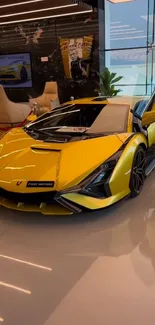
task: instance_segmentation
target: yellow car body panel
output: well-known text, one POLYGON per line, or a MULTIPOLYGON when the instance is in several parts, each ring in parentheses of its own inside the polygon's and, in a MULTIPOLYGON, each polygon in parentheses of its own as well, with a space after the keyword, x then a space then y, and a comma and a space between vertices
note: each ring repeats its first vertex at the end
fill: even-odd
MULTIPOLYGON (((134 134, 132 130, 132 115, 129 110, 127 126, 127 132, 109 135, 103 135, 82 140, 65 142, 46 142, 35 139, 27 133, 24 129, 20 128, 13 129, 0 139, 0 188, 6 193, 12 193, 17 194, 17 201, 11 200, 11 194, 9 198, 0 193, 0 205, 19 211, 27 211, 38 212, 51 215, 60 214, 64 215, 72 213, 72 204, 92 210, 106 207, 119 201, 130 193, 129 185, 132 166, 135 153, 139 145, 143 145, 146 149, 148 145, 146 137, 141 133, 134 134), (98 198, 77 192, 76 188, 93 172, 119 151, 121 155, 110 177, 109 183, 110 197, 98 198), (44 192, 47 196, 51 193, 57 193, 54 204, 41 202, 38 204, 28 203, 18 200, 18 194, 25 195, 38 194, 44 192), (45 182, 54 181, 53 188, 30 187, 26 186, 28 182, 45 182)), ((93 103, 106 105, 112 103, 119 103, 129 105, 129 109, 137 102, 141 98, 121 97, 103 100, 101 103, 93 99, 93 103)), ((92 103, 92 99, 86 98, 79 100, 75 100, 67 104, 75 103, 88 104, 92 103)))
POLYGON ((22 202, 19 202, 17 203, 2 197, 0 197, 0 205, 6 208, 12 209, 12 210, 28 212, 41 213, 45 215, 69 215, 73 214, 73 212, 66 208, 58 204, 51 204, 53 205, 45 204, 43 203, 39 205, 35 204, 26 204, 22 202))
POLYGON ((126 146, 115 168, 111 177, 109 185, 111 190, 112 195, 116 195, 118 193, 122 193, 126 188, 130 193, 129 185, 131 172, 134 156, 137 149, 139 145, 144 145, 147 149, 147 142, 145 136, 142 134, 138 134, 134 136, 126 146))
MULTIPOLYGON (((143 144, 146 148, 147 146, 147 142, 145 137, 141 134, 136 134, 130 141, 124 150, 115 168, 110 180, 109 185, 111 192, 111 196, 108 198, 102 199, 98 199, 90 197, 76 193, 68 193, 63 195, 63 197, 80 205, 84 206, 93 210, 106 207, 107 206, 111 205, 119 201, 130 193, 129 183, 130 181, 130 174, 133 162, 133 159, 138 146, 143 144)), ((122 136, 122 140, 126 140, 123 134, 122 136)))
MULTIPOLYGON (((116 151, 121 147, 122 143, 118 137, 114 135, 88 140, 61 144, 55 143, 47 144, 37 141, 37 142, 28 135, 21 129, 14 129, 6 135, 2 140, 0 146, 0 165, 3 170, 2 175, 0 171, 0 187, 2 186, 6 190, 11 191, 12 187, 17 193, 20 189, 15 185, 18 180, 22 181, 20 187, 21 191, 25 188, 25 192, 33 192, 34 189, 25 187, 26 181, 32 181, 42 180, 47 181, 52 178, 55 182, 55 186, 53 190, 59 191, 78 184, 80 181, 88 175, 101 164, 116 151), (38 149, 47 149, 44 152, 38 149), (13 178, 15 174, 17 178, 13 178), (95 150, 92 152, 92 147, 95 150), (31 163, 25 163, 29 161, 31 163)), ((36 189, 37 193, 41 189, 36 189)))
POLYGON ((91 197, 77 193, 71 193, 63 194, 62 197, 81 206, 83 206, 91 210, 95 210, 107 207, 114 204, 122 199, 128 195, 131 192, 127 189, 122 192, 117 194, 118 195, 111 196, 108 198, 103 199, 99 199, 91 197))
POLYGON ((86 177, 94 170, 104 162, 108 157, 112 156, 115 151, 119 150, 122 144, 120 140, 114 135, 110 135, 112 136, 88 140, 71 143, 66 149, 62 150, 61 163, 61 168, 59 173, 58 190, 63 190, 69 187, 76 185, 86 177), (106 150, 103 149, 106 148, 106 150), (79 154, 80 151, 80 156, 79 154))

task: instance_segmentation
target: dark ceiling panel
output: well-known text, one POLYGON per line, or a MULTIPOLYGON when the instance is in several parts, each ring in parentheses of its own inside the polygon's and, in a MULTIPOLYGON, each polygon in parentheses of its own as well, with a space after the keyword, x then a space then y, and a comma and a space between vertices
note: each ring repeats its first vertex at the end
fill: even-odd
POLYGON ((90 6, 96 8, 98 7, 98 0, 72 0, 72 3, 79 3, 79 5, 83 5, 82 4, 90 6))
MULTIPOLYGON (((36 3, 26 4, 21 5, 23 6, 15 6, 11 7, 3 8, 0 9, 0 16, 2 15, 9 14, 13 14, 17 13, 17 14, 21 12, 29 11, 42 9, 51 8, 67 5, 73 5, 71 8, 74 10, 75 7, 74 4, 68 3, 66 1, 62 0, 58 2, 57 2, 58 0, 56 2, 53 0, 52 3, 48 0, 44 0, 44 1, 36 3)), ((68 7, 64 8, 65 12, 69 9, 67 8, 68 7)), ((1 1, 0 3, 1 5, 1 1)))
MULTIPOLYGON (((31 13, 31 11, 29 10, 25 10, 28 12, 25 14, 21 14, 21 11, 17 13, 19 14, 14 16, 9 16, 9 20, 15 19, 15 20, 24 18, 32 18, 34 16, 35 18, 41 16, 55 15, 71 13, 82 11, 85 11, 85 8, 79 8, 78 6, 72 7, 68 7, 66 11, 66 8, 52 9, 52 5, 49 10, 47 6, 48 11, 47 9, 46 11, 42 10, 37 12, 31 13)), ((8 20, 8 16, 7 18, 3 17, 5 18, 0 18, 0 21, 3 19, 6 20, 8 20)), ((3 15, 1 9, 0 11, 0 17, 3 15)), ((38 6, 36 10, 42 9, 41 5, 39 9, 38 6)), ((26 11, 24 10, 23 10, 24 12, 26 11)), ((32 10, 34 10, 33 8, 32 10)))
MULTIPOLYGON (((78 12, 82 12, 87 10, 91 8, 90 7, 86 7, 82 5, 78 4, 79 5, 70 6, 68 5, 75 4, 70 0, 45 0, 36 2, 32 2, 32 0, 20 0, 16 0, 15 5, 19 2, 23 2, 23 4, 18 6, 17 5, 5 8, 0 8, 0 16, 7 15, 9 16, 7 17, 1 17, 0 20, 0 26, 3 23, 9 22, 13 22, 19 20, 33 19, 36 20, 41 17, 48 17, 66 14, 70 14, 78 12), (68 6, 68 7, 46 10, 43 9, 49 8, 58 7, 60 6, 68 6), (29 13, 29 11, 34 11, 36 10, 40 10, 42 11, 31 13, 29 13), (29 2, 28 4, 24 4, 25 1, 29 2), (26 14, 20 14, 24 12, 28 12, 26 14), (12 17, 11 14, 15 14, 12 17)), ((0 2, 0 6, 11 4, 13 4, 13 0, 1 0, 0 2)))
MULTIPOLYGON (((13 23, 15 21, 27 19, 32 19, 36 20, 40 17, 52 17, 53 15, 53 18, 59 16, 63 16, 64 13, 66 16, 66 10, 62 9, 60 11, 60 9, 58 10, 49 10, 45 12, 39 12, 28 14, 21 15, 10 17, 9 20, 10 21, 13 23)), ((73 8, 68 8, 67 13, 68 14, 75 14, 79 12, 79 8, 75 7, 73 11, 73 8)), ((0 18, 0 24, 4 23, 8 21, 8 18, 0 18)), ((80 11, 81 13, 85 11, 84 8, 81 8, 80 11)))
MULTIPOLYGON (((32 0, 16 0, 15 2, 12 0, 1 0, 0 2, 0 6, 5 5, 13 4, 14 6, 14 2, 16 5, 17 3, 28 2, 30 7, 31 3, 32 5, 32 0)), ((67 0, 48 0, 49 4, 54 6, 59 5, 57 6, 65 4, 71 2, 67 0)), ((33 2, 36 3, 36 7, 39 2, 43 2, 46 0, 40 0, 33 2)), ((22 7, 22 5, 18 6, 21 7, 22 7)))

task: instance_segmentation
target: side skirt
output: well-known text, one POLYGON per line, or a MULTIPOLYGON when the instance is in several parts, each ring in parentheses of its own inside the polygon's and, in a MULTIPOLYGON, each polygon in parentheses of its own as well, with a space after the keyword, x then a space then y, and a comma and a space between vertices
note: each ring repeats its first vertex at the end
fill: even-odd
POLYGON ((155 167, 155 145, 152 145, 154 146, 150 146, 152 147, 148 149, 146 159, 146 168, 145 170, 146 176, 149 176, 151 172, 152 172, 155 167))

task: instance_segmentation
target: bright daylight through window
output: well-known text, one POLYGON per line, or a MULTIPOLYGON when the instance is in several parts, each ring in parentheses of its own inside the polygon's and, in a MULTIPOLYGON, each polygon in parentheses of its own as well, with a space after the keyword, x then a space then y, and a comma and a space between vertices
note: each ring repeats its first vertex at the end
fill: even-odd
POLYGON ((155 64, 154 49, 153 45, 154 41, 154 23, 153 19, 154 11, 154 0, 135 0, 126 2, 124 1, 111 1, 105 0, 105 55, 101 47, 100 56, 100 70, 102 71, 104 65, 108 67, 110 71, 115 72, 124 77, 122 79, 118 84, 118 88, 122 90, 122 94, 135 95, 148 95, 153 92, 155 81, 154 76, 155 64))

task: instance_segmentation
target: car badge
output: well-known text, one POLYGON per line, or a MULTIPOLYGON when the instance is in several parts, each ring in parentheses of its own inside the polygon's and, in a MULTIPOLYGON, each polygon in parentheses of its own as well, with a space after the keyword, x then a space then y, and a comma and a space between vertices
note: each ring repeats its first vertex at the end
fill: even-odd
POLYGON ((20 186, 22 183, 22 181, 19 181, 15 184, 18 186, 20 186))

